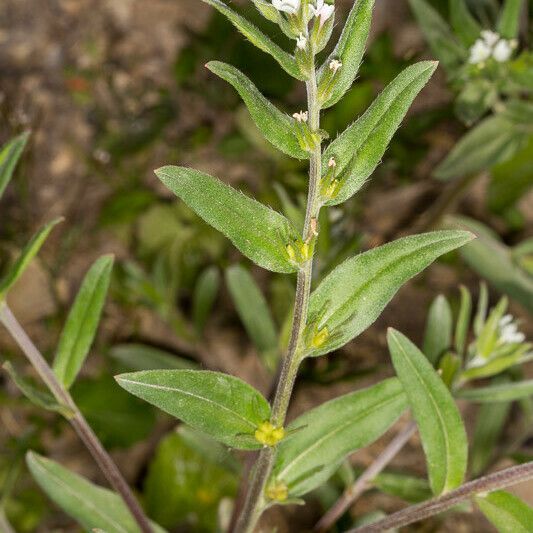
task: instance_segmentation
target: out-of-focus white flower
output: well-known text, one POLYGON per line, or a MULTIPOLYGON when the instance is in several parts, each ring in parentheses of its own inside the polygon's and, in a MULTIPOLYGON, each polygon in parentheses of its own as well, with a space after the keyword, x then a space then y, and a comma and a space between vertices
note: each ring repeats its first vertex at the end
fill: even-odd
POLYGON ((499 339, 501 343, 506 344, 522 343, 525 339, 525 335, 522 332, 518 331, 518 326, 512 315, 508 314, 501 318, 498 324, 499 326, 499 339))
POLYGON ((491 47, 482 39, 478 39, 470 49, 469 63, 474 64, 478 64, 483 62, 490 58, 492 51, 491 47))
POLYGON ((333 59, 329 64, 329 69, 335 74, 342 66, 342 62, 336 59, 333 59))
POLYGON ((333 14, 335 9, 334 5, 330 4, 326 4, 324 0, 316 0, 316 6, 311 5, 309 6, 312 16, 313 14, 316 18, 320 18, 320 25, 323 25, 333 14))
POLYGON ((301 111, 297 113, 294 113, 292 117, 300 123, 309 121, 308 120, 308 112, 306 111, 301 111))
POLYGON ((495 60, 499 62, 505 62, 509 60, 512 54, 513 48, 511 42, 506 40, 501 39, 495 46, 492 52, 492 55, 495 60))
POLYGON ((497 33, 490 30, 484 30, 480 33, 481 37, 488 46, 492 48, 500 39, 500 35, 497 33))
POLYGON ((306 36, 301 33, 297 39, 297 48, 301 50, 303 50, 306 48, 308 40, 306 36))
POLYGON ((300 8, 301 0, 272 0, 272 5, 278 10, 290 14, 296 14, 300 8))

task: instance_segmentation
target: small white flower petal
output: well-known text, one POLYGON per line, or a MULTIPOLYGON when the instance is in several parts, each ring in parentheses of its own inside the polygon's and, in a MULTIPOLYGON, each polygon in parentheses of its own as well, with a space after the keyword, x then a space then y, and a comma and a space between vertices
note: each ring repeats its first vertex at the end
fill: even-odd
POLYGON ((472 64, 477 64, 486 61, 491 55, 492 51, 490 47, 486 43, 484 40, 478 39, 470 49, 470 53, 469 62, 472 64))
POLYGON ((512 54, 513 49, 510 42, 505 40, 500 40, 496 45, 492 51, 492 55, 495 60, 499 62, 505 62, 509 60, 512 54))
POLYGON ((500 35, 497 33, 490 30, 483 30, 480 35, 483 40, 489 47, 493 47, 500 39, 500 35))

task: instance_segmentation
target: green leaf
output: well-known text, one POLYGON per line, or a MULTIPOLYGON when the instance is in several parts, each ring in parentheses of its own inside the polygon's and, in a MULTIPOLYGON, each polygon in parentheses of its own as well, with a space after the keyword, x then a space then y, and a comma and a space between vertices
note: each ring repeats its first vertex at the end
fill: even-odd
MULTIPOLYGON (((154 519, 167 528, 207 533, 217 531, 217 511, 222 498, 234 498, 237 487, 237 474, 204 452, 206 441, 212 447, 216 445, 221 448, 212 450, 221 457, 225 452, 225 447, 203 436, 203 446, 198 446, 198 442, 192 442, 184 432, 191 430, 183 425, 176 432, 169 435, 162 440, 148 469, 144 493, 147 511, 154 519)), ((196 441, 202 438, 201 434, 196 436, 196 441)))
POLYGON ((498 32, 504 39, 514 39, 518 37, 520 21, 522 12, 523 2, 522 0, 505 0, 505 2, 501 12, 497 27, 498 32))
POLYGON ((473 438, 471 454, 471 475, 476 476, 481 474, 487 466, 494 455, 497 448, 498 441, 502 433, 511 408, 511 403, 501 402, 499 403, 487 403, 482 405, 477 414, 473 438))
POLYGON ((88 354, 97 330, 109 285, 114 259, 110 254, 100 258, 93 264, 85 276, 68 316, 62 332, 53 366, 53 370, 60 382, 67 388, 73 384, 88 354))
POLYGON ((5 362, 2 366, 9 375, 15 384, 24 395, 29 400, 35 405, 43 409, 59 413, 68 418, 70 417, 72 413, 68 407, 58 403, 52 395, 47 391, 39 389, 19 374, 15 369, 10 362, 5 362))
POLYGON ((461 251, 462 257, 470 267, 499 290, 507 294, 520 303, 531 312, 533 312, 533 279, 513 260, 512 250, 501 242, 497 236, 485 226, 477 221, 464 217, 455 216, 449 218, 449 225, 455 227, 471 231, 477 235, 478 239, 464 247, 461 251))
POLYGON ((11 179, 17 163, 26 145, 29 135, 29 131, 22 134, 9 141, 1 147, 0 152, 0 198, 1 198, 7 186, 11 179))
POLYGON ((217 61, 211 61, 205 66, 211 71, 232 85, 237 91, 245 103, 253 120, 265 138, 274 146, 285 154, 298 159, 308 159, 308 152, 302 150, 296 134, 295 120, 281 111, 262 95, 250 79, 233 66, 217 61))
POLYGON ((241 252, 261 267, 275 272, 288 273, 296 271, 297 267, 291 262, 286 248, 289 244, 300 241, 300 238, 285 217, 262 204, 246 196, 215 178, 195 170, 172 166, 167 166, 156 170, 156 174, 163 183, 202 218, 230 239, 241 252))
POLYGON ((342 61, 342 66, 335 76, 335 82, 331 94, 322 106, 323 110, 336 104, 351 87, 358 73, 365 50, 371 24, 374 0, 357 0, 353 5, 339 40, 336 46, 319 71, 319 85, 328 74, 329 64, 334 59, 342 61))
POLYGON ((234 11, 223 2, 219 0, 203 0, 204 2, 213 7, 228 18, 231 23, 248 39, 259 49, 271 55, 280 65, 285 71, 293 77, 301 80, 305 79, 299 69, 293 56, 283 50, 268 37, 264 34, 252 23, 234 11))
POLYGON ((516 496, 504 491, 497 491, 485 496, 479 496, 475 498, 477 504, 487 519, 497 528, 500 533, 531 533, 533 521, 533 509, 516 496))
POLYGON ((226 270, 226 282, 237 311, 250 338, 270 368, 275 367, 274 359, 278 350, 278 334, 270 310, 262 292, 249 272, 240 265, 234 265, 226 270))
POLYGON ((472 14, 465 1, 466 0, 449 0, 450 15, 450 19, 453 30, 464 46, 470 48, 479 37, 482 30, 482 28, 472 14))
POLYGON ((308 411, 290 424, 286 430, 295 432, 280 443, 272 476, 274 480, 287 484, 291 498, 303 495, 325 482, 337 469, 344 458, 349 454, 374 442, 393 424, 406 408, 406 399, 398 379, 388 379, 374 386, 336 398, 308 411))
POLYGON ((384 154, 394 134, 399 127, 414 99, 426 84, 437 67, 436 62, 424 61, 408 67, 395 78, 376 99, 367 111, 328 146, 323 155, 323 169, 328 169, 328 161, 333 157, 336 163, 335 172, 337 178, 341 183, 338 194, 326 203, 330 205, 334 205, 344 202, 359 190, 381 161, 384 154))
POLYGON ((500 116, 490 116, 482 121, 461 138, 448 155, 438 166, 435 171, 435 175, 438 179, 447 180, 480 172, 512 158, 522 147, 527 140, 527 133, 523 130, 516 127, 506 119, 500 116))
POLYGON ((423 346, 423 352, 434 367, 437 364, 441 356, 451 347, 453 322, 452 312, 448 301, 443 295, 439 295, 435 299, 430 307, 427 320, 423 346))
POLYGON ((175 355, 171 353, 148 345, 136 343, 126 343, 113 346, 108 354, 122 365, 125 369, 137 371, 144 370, 171 369, 193 369, 199 366, 195 362, 175 355))
POLYGON ((116 377, 118 383, 126 390, 210 436, 231 447, 242 449, 260 449, 261 445, 254 437, 255 431, 262 422, 269 420, 270 414, 270 406, 263 396, 255 389, 238 378, 218 372, 187 370, 157 370, 123 374, 116 377))
POLYGON ((330 336, 325 343, 307 355, 316 356, 325 354, 342 346, 361 333, 377 319, 385 307, 404 283, 422 271, 441 255, 461 246, 473 238, 472 233, 443 231, 427 233, 403 238, 356 256, 346 261, 333 270, 322 282, 311 296, 309 309, 310 323, 315 324, 318 332, 326 328, 330 336))
POLYGON ((57 218, 41 227, 24 248, 17 259, 4 278, 0 282, 0 301, 4 299, 7 293, 16 282, 17 282, 33 259, 37 254, 47 238, 54 226, 63 220, 62 218, 57 218))
MULTIPOLYGON (((72 472, 53 461, 45 458, 33 452, 28 452, 26 458, 28 466, 36 482, 52 501, 73 518, 86 530, 101 529, 108 533, 140 533, 140 529, 134 520, 120 497, 115 493, 91 483, 82 477, 72 472)), ((165 533, 164 529, 152 523, 155 533, 165 533)))
POLYGON ((424 479, 403 474, 388 472, 382 472, 372 480, 372 485, 382 492, 395 496, 409 503, 418 503, 430 499, 432 494, 428 482, 424 479))
POLYGON ((449 26, 435 9, 424 0, 409 0, 411 8, 434 55, 442 64, 444 68, 450 71, 455 69, 466 61, 468 50, 457 41, 449 26))
POLYGON ((480 403, 507 402, 513 401, 528 397, 533 395, 533 380, 512 382, 484 387, 469 389, 463 389, 457 392, 457 397, 480 403))
POLYGON ((431 487, 435 494, 442 494, 460 486, 463 481, 467 465, 468 444, 465 429, 458 409, 449 391, 423 353, 408 339, 398 331, 388 329, 388 345, 394 367, 406 393, 409 403, 418 426, 426 458, 431 487))
POLYGON ((106 448, 127 448, 149 436, 155 425, 155 410, 150 406, 129 394, 118 386, 111 376, 105 375, 97 379, 80 380, 72 387, 72 395, 76 404, 106 448))
POLYGON ((211 313, 219 291, 220 285, 220 272, 214 265, 204 270, 199 277, 197 281, 194 289, 192 307, 192 318, 197 332, 202 332, 211 313))
POLYGON ((470 324, 472 309, 472 298, 469 290, 465 287, 461 285, 460 290, 461 295, 460 306, 455 331, 455 349, 459 355, 464 356, 465 348, 470 324))

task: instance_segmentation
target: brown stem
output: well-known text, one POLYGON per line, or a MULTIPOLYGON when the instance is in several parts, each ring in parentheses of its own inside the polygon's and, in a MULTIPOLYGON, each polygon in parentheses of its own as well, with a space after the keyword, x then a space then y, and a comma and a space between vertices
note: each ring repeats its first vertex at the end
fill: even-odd
POLYGON ((153 529, 134 495, 114 462, 106 451, 74 402, 69 392, 60 384, 51 368, 19 323, 5 302, 1 302, 0 307, 0 322, 4 325, 59 403, 67 407, 72 414, 68 419, 78 435, 91 454, 111 486, 119 493, 143 533, 152 533, 153 529))
POLYGON ((401 450, 415 432, 417 427, 415 423, 411 422, 393 439, 385 449, 359 477, 353 485, 347 489, 339 499, 321 519, 314 528, 315 531, 322 533, 329 530, 340 518, 370 486, 375 477, 383 471, 390 462, 401 450))
POLYGON ((508 468, 467 483, 455 490, 444 495, 404 509, 372 524, 349 530, 344 533, 376 533, 398 528, 414 523, 440 513, 467 500, 476 495, 502 489, 529 480, 533 478, 533 462, 508 468))

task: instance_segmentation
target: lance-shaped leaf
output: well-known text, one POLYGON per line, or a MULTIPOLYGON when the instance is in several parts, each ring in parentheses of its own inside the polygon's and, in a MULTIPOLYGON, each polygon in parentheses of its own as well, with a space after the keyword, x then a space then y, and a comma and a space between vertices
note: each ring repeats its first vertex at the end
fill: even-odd
POLYGON ((220 274, 217 267, 211 266, 206 269, 199 277, 194 289, 192 307, 192 317, 197 333, 203 330, 215 303, 219 291, 220 283, 220 274))
POLYGON ((361 333, 377 319, 385 307, 404 283, 423 270, 441 255, 461 246, 472 239, 473 235, 468 232, 440 231, 402 238, 354 257, 341 264, 326 277, 311 296, 309 310, 310 322, 315 324, 319 332, 326 327, 329 335, 323 345, 307 354, 313 356, 322 355, 342 346, 361 333))
POLYGON ((479 38, 482 28, 472 14, 466 3, 466 0, 449 0, 450 12, 450 18, 453 29, 455 33, 462 42, 464 46, 469 47, 473 45, 475 41, 479 38))
POLYGON ((523 0, 505 0, 504 6, 503 6, 498 23, 498 31, 501 36, 506 39, 514 39, 518 36, 520 20, 523 4, 523 0))
POLYGON ((438 166, 435 171, 435 175, 438 179, 447 180, 487 170, 495 165, 511 158, 522 148, 527 141, 527 132, 521 128, 517 128, 506 118, 499 116, 491 116, 482 121, 459 140, 448 155, 438 166))
POLYGON ((74 303, 70 311, 60 339, 53 367, 55 373, 60 382, 68 389, 72 385, 88 354, 97 330, 109 285, 114 259, 110 254, 102 257, 95 262, 85 276, 74 303))
POLYGON ((195 170, 181 167, 167 166, 156 170, 156 174, 163 183, 202 218, 230 239, 241 252, 261 267, 275 272, 286 273, 294 272, 298 269, 291 261, 287 252, 287 244, 299 242, 300 238, 287 219, 282 215, 243 194, 213 177, 195 170))
POLYGON ((440 358, 451 346, 452 337, 453 319, 451 308, 447 300, 443 295, 439 295, 433 302, 429 310, 423 345, 423 352, 434 367, 437 364, 440 358))
POLYGON ((208 69, 232 85, 237 91, 245 103, 253 120, 265 138, 278 149, 289 156, 299 159, 308 159, 308 153, 302 149, 295 133, 295 120, 275 107, 272 103, 263 96, 250 79, 233 66, 217 61, 213 61, 205 65, 208 69))
MULTIPOLYGON (((52 501, 73 518, 87 531, 92 531, 100 529, 108 533, 140 533, 139 527, 121 498, 113 492, 93 484, 84 478, 70 471, 52 460, 43 457, 33 452, 28 452, 26 458, 29 469, 36 482, 52 501)), ((166 531, 156 524, 151 523, 155 533, 163 533, 166 531)))
POLYGON ((252 23, 234 11, 221 0, 203 0, 204 2, 213 7, 228 18, 231 23, 247 38, 258 48, 272 56, 280 65, 283 69, 293 77, 302 80, 304 79, 293 56, 282 49, 263 33, 252 23))
POLYGON ((117 382, 126 390, 210 436, 231 447, 242 449, 257 449, 262 446, 254 437, 255 431, 262 422, 269 420, 270 414, 270 406, 264 397, 254 388, 238 378, 218 372, 187 370, 155 370, 118 375, 117 382))
POLYGON ((408 339, 398 331, 389 328, 387 339, 390 353, 394 367, 406 393, 414 417, 417 423, 427 461, 428 474, 433 492, 439 494, 447 492, 461 485, 463 481, 467 466, 468 442, 461 416, 453 398, 448 389, 422 352, 408 339))
POLYGON ((341 183, 339 192, 332 200, 328 201, 328 205, 335 205, 343 202, 349 198, 361 188, 366 180, 374 171, 380 162, 394 134, 400 125, 413 101, 431 77, 437 66, 436 62, 424 61, 408 67, 393 80, 383 91, 364 114, 329 145, 325 151, 323 158, 323 167, 327 170, 329 160, 333 157, 336 163, 335 171, 337 178, 341 183))
POLYGON ((398 379, 388 379, 374 386, 339 397, 308 411, 291 423, 288 427, 289 436, 279 444, 272 479, 287 485, 291 497, 301 496, 319 486, 329 478, 348 454, 368 445, 380 437, 398 418, 406 408, 406 398, 398 379))
POLYGON ((533 380, 526 380, 528 381, 509 382, 501 384, 484 387, 469 389, 458 390, 457 397, 480 403, 509 402, 533 396, 533 380))
POLYGON ((0 301, 4 299, 7 293, 22 275, 30 263, 39 251, 41 247, 44 243, 54 226, 63 220, 61 217, 48 223, 41 227, 24 248, 15 262, 8 271, 6 276, 0 282, 0 301))
POLYGON ((434 55, 442 64, 448 70, 452 70, 460 65, 466 60, 468 52, 466 47, 462 46, 456 39, 449 26, 437 11, 424 0, 409 0, 411 8, 434 55))
POLYGON ((319 73, 319 84, 328 75, 329 63, 335 59, 342 61, 342 66, 335 75, 335 81, 330 97, 322 104, 324 109, 332 106, 339 101, 350 88, 356 77, 364 54, 372 18, 372 12, 375 0, 355 0, 339 40, 336 46, 322 67, 319 73))
POLYGON ((504 491, 497 491, 484 496, 479 496, 475 498, 477 504, 487 519, 497 528, 500 533, 529 533, 532 531, 533 517, 533 509, 516 496, 504 491))
POLYGON ((460 300, 460 305, 455 330, 455 351, 463 358, 472 314, 472 299, 470 291, 465 287, 461 285, 460 290, 461 295, 460 300))
POLYGON ((28 140, 29 132, 25 132, 6 143, 0 150, 0 198, 1 198, 13 174, 16 165, 28 140))

